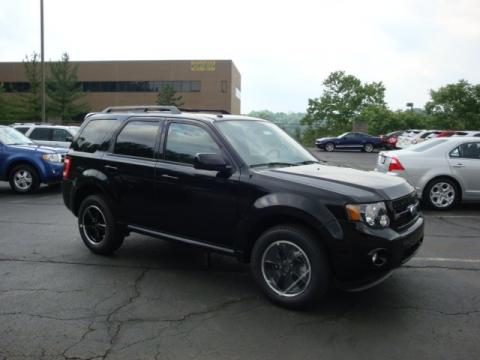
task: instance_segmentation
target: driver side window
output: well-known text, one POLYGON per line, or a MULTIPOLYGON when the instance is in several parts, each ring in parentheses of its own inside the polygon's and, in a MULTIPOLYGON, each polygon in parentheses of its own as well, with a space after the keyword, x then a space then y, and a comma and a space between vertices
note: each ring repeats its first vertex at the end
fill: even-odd
POLYGON ((207 131, 199 126, 189 124, 177 123, 171 123, 168 130, 165 154, 165 160, 181 163, 189 164, 193 164, 194 158, 198 153, 213 153, 221 155, 222 153, 220 148, 207 131))

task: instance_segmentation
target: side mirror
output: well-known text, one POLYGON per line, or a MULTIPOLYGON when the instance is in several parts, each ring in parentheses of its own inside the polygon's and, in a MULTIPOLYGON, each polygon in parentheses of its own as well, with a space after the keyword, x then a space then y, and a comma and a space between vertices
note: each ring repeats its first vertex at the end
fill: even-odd
POLYGON ((194 168, 197 169, 224 172, 230 169, 230 166, 221 155, 213 153, 198 153, 194 158, 194 168))
POLYGON ((73 141, 73 137, 71 136, 67 136, 65 140, 67 142, 72 142, 73 141))

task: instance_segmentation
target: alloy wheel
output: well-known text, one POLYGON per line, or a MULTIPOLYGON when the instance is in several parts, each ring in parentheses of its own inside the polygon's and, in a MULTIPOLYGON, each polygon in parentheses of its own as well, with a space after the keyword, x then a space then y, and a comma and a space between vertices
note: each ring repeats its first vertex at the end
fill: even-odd
POLYGON ((33 183, 33 177, 31 173, 27 170, 23 169, 19 169, 13 176, 13 181, 15 185, 19 190, 24 191, 28 191, 32 185, 33 183))
POLYGON ((451 205, 455 200, 456 195, 456 191, 454 187, 450 184, 446 182, 438 182, 432 186, 429 196, 432 203, 435 207, 440 208, 445 208, 451 205))
POLYGON ((105 239, 106 235, 106 230, 107 226, 105 216, 99 207, 94 205, 90 205, 83 211, 82 218, 81 227, 86 239, 93 245, 98 245, 105 239))
POLYGON ((269 245, 263 253, 261 263, 261 269, 264 280, 270 289, 280 296, 289 297, 294 297, 303 293, 309 285, 311 280, 311 267, 310 262, 305 252, 298 246, 290 241, 282 240, 278 240, 269 245))

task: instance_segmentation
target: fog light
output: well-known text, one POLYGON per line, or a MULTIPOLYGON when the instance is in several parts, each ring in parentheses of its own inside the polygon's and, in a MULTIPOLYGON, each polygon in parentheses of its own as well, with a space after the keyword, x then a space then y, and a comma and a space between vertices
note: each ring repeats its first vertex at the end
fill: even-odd
POLYGON ((369 254, 372 265, 379 268, 385 266, 388 262, 386 249, 380 248, 378 249, 372 250, 369 254))

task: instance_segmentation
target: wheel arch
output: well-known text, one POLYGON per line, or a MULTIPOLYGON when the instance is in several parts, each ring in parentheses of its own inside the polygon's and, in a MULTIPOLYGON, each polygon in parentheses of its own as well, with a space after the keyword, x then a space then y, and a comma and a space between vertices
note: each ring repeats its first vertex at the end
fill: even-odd
POLYGON ((454 177, 450 175, 436 175, 426 182, 424 188, 423 186, 422 195, 422 199, 426 199, 425 198, 427 194, 425 193, 433 181, 440 179, 447 179, 453 182, 457 188, 459 192, 459 197, 457 201, 459 202, 462 200, 463 194, 463 187, 461 183, 454 177))
POLYGON ((36 171, 40 181, 42 181, 44 177, 43 173, 39 167, 35 162, 28 159, 22 158, 18 158, 13 160, 7 165, 5 173, 5 178, 8 180, 14 168, 20 165, 26 165, 30 166, 36 170, 34 171, 36 171))

